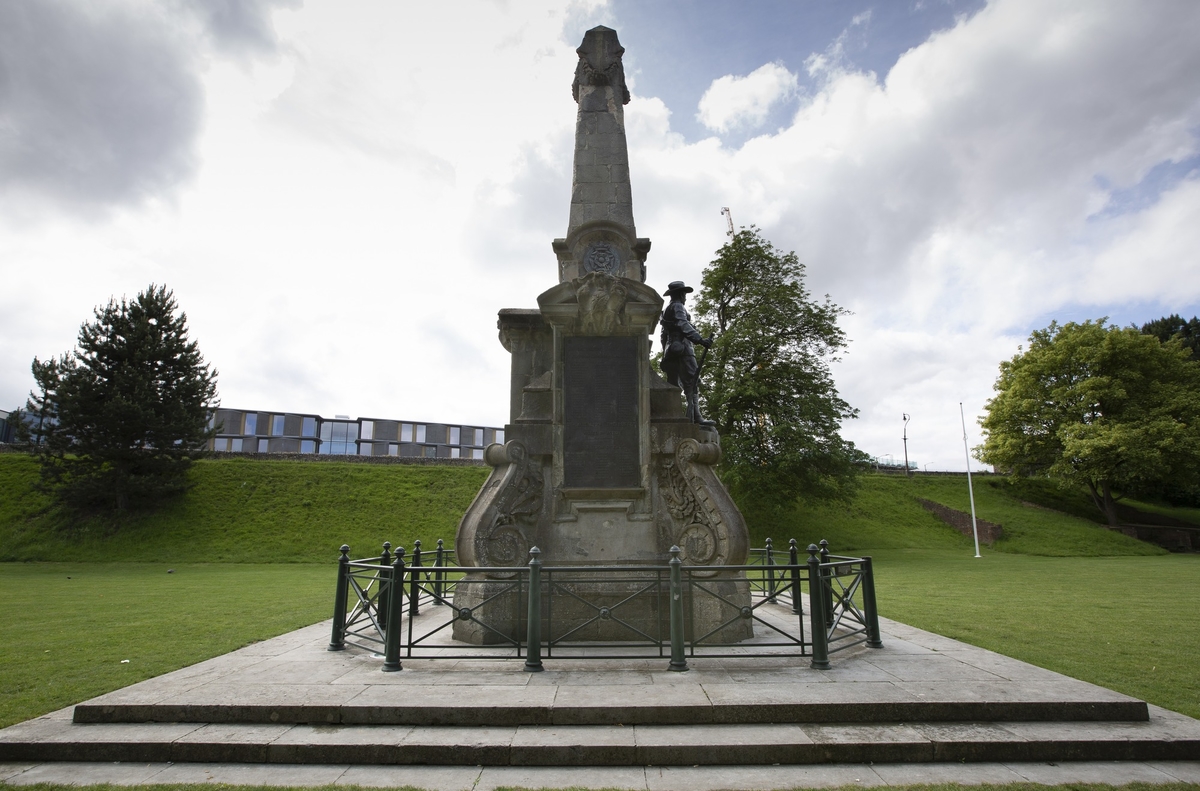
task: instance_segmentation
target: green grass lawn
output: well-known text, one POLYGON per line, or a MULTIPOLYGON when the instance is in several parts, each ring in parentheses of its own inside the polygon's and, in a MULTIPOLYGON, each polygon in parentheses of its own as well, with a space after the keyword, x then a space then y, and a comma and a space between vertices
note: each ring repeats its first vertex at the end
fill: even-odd
POLYGON ((1116 690, 1194 717, 1200 717, 1200 676, 1196 672, 1200 643, 1200 554, 1149 557, 1035 557, 985 551, 979 560, 969 548, 965 551, 923 550, 882 550, 875 552, 879 606, 881 615, 1116 690))
POLYGON ((325 565, 178 565, 135 563, 0 563, 0 599, 4 604, 4 618, 0 620, 0 728, 321 620, 331 614, 336 571, 333 562, 325 565))

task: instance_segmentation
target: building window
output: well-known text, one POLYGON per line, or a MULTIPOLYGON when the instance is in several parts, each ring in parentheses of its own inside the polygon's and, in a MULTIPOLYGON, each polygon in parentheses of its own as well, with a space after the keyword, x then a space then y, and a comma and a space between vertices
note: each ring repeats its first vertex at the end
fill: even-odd
POLYGON ((242 452, 243 448, 243 438, 234 438, 230 440, 232 452, 242 452))
POLYGON ((494 432, 494 442, 501 444, 505 443, 504 442, 504 429, 496 429, 494 432))
POLYGON ((480 448, 476 448, 471 450, 471 458, 473 459, 482 460, 484 457, 484 450, 480 448))
POLYGON ((400 442, 413 442, 413 425, 405 423, 401 425, 400 442))
POLYGON ((315 440, 301 440, 301 453, 311 454, 315 452, 315 440))
POLYGON ((228 451, 228 442, 229 442, 227 438, 219 438, 214 440, 214 451, 228 451))
POLYGON ((302 436, 307 437, 312 437, 316 436, 316 419, 312 417, 304 417, 302 420, 302 436))
POLYGON ((364 442, 359 445, 358 451, 359 455, 364 456, 369 456, 373 455, 373 444, 370 442, 364 442))
POLYGON ((422 443, 426 441, 426 425, 416 425, 415 430, 416 435, 415 442, 422 443))
POLYGON ((245 415, 243 434, 252 435, 257 433, 256 429, 257 427, 257 413, 249 413, 245 415))
POLYGON ((437 450, 436 446, 425 445, 421 447, 421 456, 425 458, 435 458, 437 454, 436 452, 437 450))
POLYGON ((354 423, 337 421, 331 421, 322 424, 322 436, 323 442, 320 449, 320 453, 338 455, 350 455, 357 454, 358 425, 354 423))
POLYGON ((450 458, 455 459, 460 458, 460 447, 450 447, 450 458))
POLYGON ((460 445, 460 427, 455 426, 448 428, 449 434, 447 444, 452 445, 460 445))
POLYGON ((399 450, 399 445, 396 443, 391 443, 388 447, 388 455, 393 456, 398 456, 399 450))
POLYGON ((484 443, 484 433, 482 428, 478 428, 474 430, 474 440, 473 444, 481 447, 484 443))
POLYGON ((361 438, 364 439, 369 440, 373 439, 374 429, 373 421, 361 421, 361 438))
POLYGON ((271 436, 282 436, 284 433, 285 415, 275 415, 272 417, 271 436))
POLYGON ((267 453, 269 448, 269 441, 266 439, 259 439, 257 447, 259 453, 267 453))

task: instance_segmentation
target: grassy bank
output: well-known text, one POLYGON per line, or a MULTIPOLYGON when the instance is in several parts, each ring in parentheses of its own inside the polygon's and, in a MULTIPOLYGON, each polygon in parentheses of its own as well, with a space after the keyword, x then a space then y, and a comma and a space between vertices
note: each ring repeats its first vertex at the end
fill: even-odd
MULTIPOLYGON (((860 551, 864 549, 960 549, 972 545, 972 540, 949 527, 922 507, 918 499, 927 499, 964 512, 971 510, 966 476, 929 476, 867 475, 856 498, 851 503, 801 503, 782 517, 756 511, 752 505, 746 509, 754 546, 761 546, 768 536, 775 539, 795 537, 803 545, 826 538, 837 551, 860 551)), ((997 476, 976 476, 973 486, 978 518, 1001 524, 1005 536, 992 547, 998 552, 1066 557, 1085 556, 1160 555, 1166 551, 1104 527, 1086 516, 1091 505, 1075 492, 1061 490, 1051 482, 1022 482, 1015 484, 997 476)))
POLYGON ((79 522, 54 512, 46 498, 30 489, 37 476, 36 462, 23 454, 0 454, 0 490, 15 496, 0 499, 0 561, 50 561, 83 557, 98 561, 281 563, 336 560, 339 545, 349 542, 357 556, 378 552, 382 540, 409 546, 415 537, 431 543, 440 537, 452 541, 457 522, 486 477, 486 467, 448 467, 228 459, 200 461, 192 470, 193 487, 180 499, 151 514, 131 517, 118 526, 98 520, 79 522))
MULTIPOLYGON (((31 489, 38 475, 35 460, 20 454, 0 455, 0 561, 49 561, 85 557, 98 561, 233 562, 237 563, 328 562, 342 543, 349 543, 357 557, 375 553, 384 539, 409 548, 417 537, 429 548, 439 537, 451 543, 458 520, 487 476, 487 468, 226 459, 201 461, 193 470, 193 488, 183 497, 152 514, 130 517, 116 528, 108 522, 71 520, 53 510, 46 498, 31 489)), ((959 549, 971 543, 920 506, 919 497, 965 511, 970 510, 965 477, 866 475, 852 503, 800 504, 784 515, 768 514, 744 504, 753 546, 761 546, 768 536, 784 544, 793 536, 804 545, 826 538, 837 551, 910 548, 959 549)), ((1048 482, 1025 482, 1015 485, 995 476, 977 477, 975 495, 979 518, 1002 524, 1006 536, 993 547, 1000 552, 1056 556, 1155 555, 1164 551, 1098 525, 1090 503, 1080 493, 1060 489, 1048 482)), ((1188 509, 1160 509, 1184 520, 1194 516, 1188 509)))

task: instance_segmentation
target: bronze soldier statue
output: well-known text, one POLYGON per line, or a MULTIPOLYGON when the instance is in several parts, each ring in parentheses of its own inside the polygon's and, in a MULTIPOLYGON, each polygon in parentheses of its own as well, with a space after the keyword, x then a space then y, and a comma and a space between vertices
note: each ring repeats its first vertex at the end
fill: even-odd
POLYGON ((692 422, 708 426, 715 425, 713 421, 706 420, 701 416, 698 403, 699 366, 694 353, 693 344, 702 344, 706 349, 712 346, 712 338, 703 338, 691 323, 690 316, 685 307, 686 294, 694 291, 682 281, 672 281, 664 295, 672 299, 662 314, 660 339, 663 349, 661 367, 668 381, 683 390, 687 400, 687 416, 692 422))

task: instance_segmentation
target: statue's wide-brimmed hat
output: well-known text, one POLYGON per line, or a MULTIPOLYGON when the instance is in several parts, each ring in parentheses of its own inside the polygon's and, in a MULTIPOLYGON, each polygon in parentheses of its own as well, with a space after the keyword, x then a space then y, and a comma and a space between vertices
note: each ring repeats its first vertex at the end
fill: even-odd
POLYGON ((669 284, 667 290, 662 294, 665 296, 669 296, 675 293, 690 293, 694 291, 693 287, 686 286, 683 281, 674 281, 669 284))

